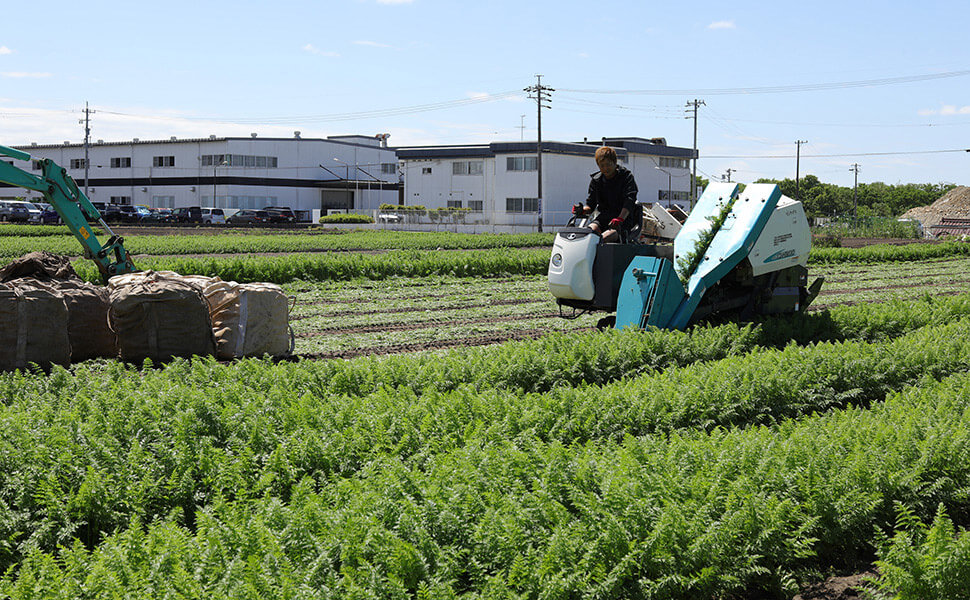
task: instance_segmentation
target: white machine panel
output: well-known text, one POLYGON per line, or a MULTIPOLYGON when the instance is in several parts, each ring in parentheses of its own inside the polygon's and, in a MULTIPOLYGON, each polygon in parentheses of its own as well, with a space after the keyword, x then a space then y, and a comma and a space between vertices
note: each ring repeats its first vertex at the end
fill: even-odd
POLYGON ((557 298, 592 301, 594 295, 593 267, 600 236, 589 230, 584 233, 580 231, 567 231, 557 233, 552 252, 547 277, 551 293, 557 298))
POLYGON ((749 259, 752 266, 753 275, 757 276, 797 265, 806 265, 811 245, 811 233, 802 204, 786 196, 782 196, 749 255, 749 259))

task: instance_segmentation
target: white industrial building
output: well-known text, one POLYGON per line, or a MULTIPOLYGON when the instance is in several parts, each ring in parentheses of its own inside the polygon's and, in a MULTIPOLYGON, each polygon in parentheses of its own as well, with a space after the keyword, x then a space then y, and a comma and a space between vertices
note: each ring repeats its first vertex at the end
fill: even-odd
POLYGON ((541 213, 544 228, 560 228, 569 220, 573 204, 585 200, 591 174, 597 171, 593 156, 598 146, 607 145, 615 148, 621 165, 633 171, 639 189, 638 202, 645 203, 677 204, 686 210, 689 206, 690 180, 689 163, 694 154, 693 149, 668 146, 662 138, 648 139, 631 137, 601 139, 595 142, 568 143, 551 141, 542 141, 542 203, 538 201, 537 142, 501 142, 479 145, 411 147, 396 148, 404 179, 403 199, 406 205, 422 205, 429 209, 452 207, 466 209, 465 223, 486 225, 493 230, 535 228, 541 213))
MULTIPOLYGON (((400 181, 395 151, 386 147, 387 136, 335 136, 324 139, 303 139, 297 131, 293 138, 219 137, 157 141, 97 142, 89 144, 38 145, 16 146, 36 159, 31 168, 40 173, 39 159, 49 158, 65 168, 94 202, 166 208, 196 206, 234 209, 288 206, 307 220, 328 212, 362 212, 371 214, 383 203, 399 203, 400 181)), ((27 197, 32 200, 41 200, 39 194, 13 188, 0 188, 0 197, 27 197)))

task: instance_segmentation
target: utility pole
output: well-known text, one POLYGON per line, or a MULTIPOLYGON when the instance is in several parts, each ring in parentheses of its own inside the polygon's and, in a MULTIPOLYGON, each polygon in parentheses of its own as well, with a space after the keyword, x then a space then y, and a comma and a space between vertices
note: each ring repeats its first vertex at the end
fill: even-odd
POLYGON ((518 127, 520 130, 520 141, 524 141, 524 128, 525 130, 524 121, 526 115, 522 114, 524 115, 520 115, 520 126, 518 127))
POLYGON ((89 109, 88 101, 86 102, 84 112, 86 117, 78 122, 84 125, 85 130, 84 143, 84 149, 85 175, 84 192, 85 196, 88 196, 89 180, 89 172, 90 167, 89 162, 90 121, 90 115, 96 112, 89 109))
POLYGON ((542 103, 551 101, 550 93, 556 91, 552 88, 541 84, 541 79, 542 75, 536 74, 537 81, 536 85, 525 88, 524 91, 534 94, 528 97, 537 101, 537 173, 538 181, 537 185, 538 221, 538 232, 543 232, 542 199, 542 148, 541 125, 541 112, 543 108, 552 108, 542 103))
POLYGON ((736 172, 737 171, 731 168, 727 168, 729 169, 726 169, 726 180, 727 182, 731 182, 731 176, 732 172, 736 172))
POLYGON ((695 99, 692 101, 688 101, 686 105, 688 109, 688 112, 692 112, 692 115, 684 118, 693 118, 693 168, 691 186, 690 208, 692 210, 696 202, 697 192, 696 180, 697 178, 697 115, 699 106, 707 104, 702 100, 695 99))
POLYGON ((796 140, 796 176, 795 181, 796 185, 795 200, 800 201, 799 189, 800 169, 800 149, 801 145, 809 142, 806 140, 796 140))
POLYGON ((857 197, 858 175, 860 166, 858 163, 854 163, 850 169, 850 170, 854 172, 854 185, 853 192, 854 190, 853 215, 855 217, 857 217, 857 197))

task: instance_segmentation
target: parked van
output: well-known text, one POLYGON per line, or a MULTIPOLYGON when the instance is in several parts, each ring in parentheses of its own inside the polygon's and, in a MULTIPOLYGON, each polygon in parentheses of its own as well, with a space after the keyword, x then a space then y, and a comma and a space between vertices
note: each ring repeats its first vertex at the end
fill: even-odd
POLYGON ((203 208, 201 209, 202 213, 202 222, 208 224, 226 224, 226 216, 222 208, 203 208))
POLYGON ((174 209, 172 213, 177 223, 202 223, 202 209, 199 207, 180 207, 174 209))

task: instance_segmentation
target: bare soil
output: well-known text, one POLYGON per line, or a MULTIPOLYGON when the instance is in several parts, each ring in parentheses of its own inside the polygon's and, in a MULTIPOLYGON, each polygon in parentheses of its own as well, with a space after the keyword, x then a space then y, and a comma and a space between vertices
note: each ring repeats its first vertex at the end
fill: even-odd
POLYGON ((428 342, 383 346, 376 348, 357 348, 340 351, 298 355, 302 358, 315 359, 351 358, 360 356, 394 354, 446 349, 460 347, 482 346, 501 343, 509 341, 535 339, 550 332, 545 329, 533 329, 505 332, 488 335, 428 342))
POLYGON ((847 248, 859 248, 874 245, 898 245, 921 244, 939 244, 942 240, 932 239, 891 238, 843 238, 841 241, 841 246, 847 248))
POLYGON ((856 600, 860 598, 863 587, 863 578, 874 576, 874 572, 870 571, 851 575, 836 577, 830 577, 823 581, 809 586, 792 600, 856 600))

